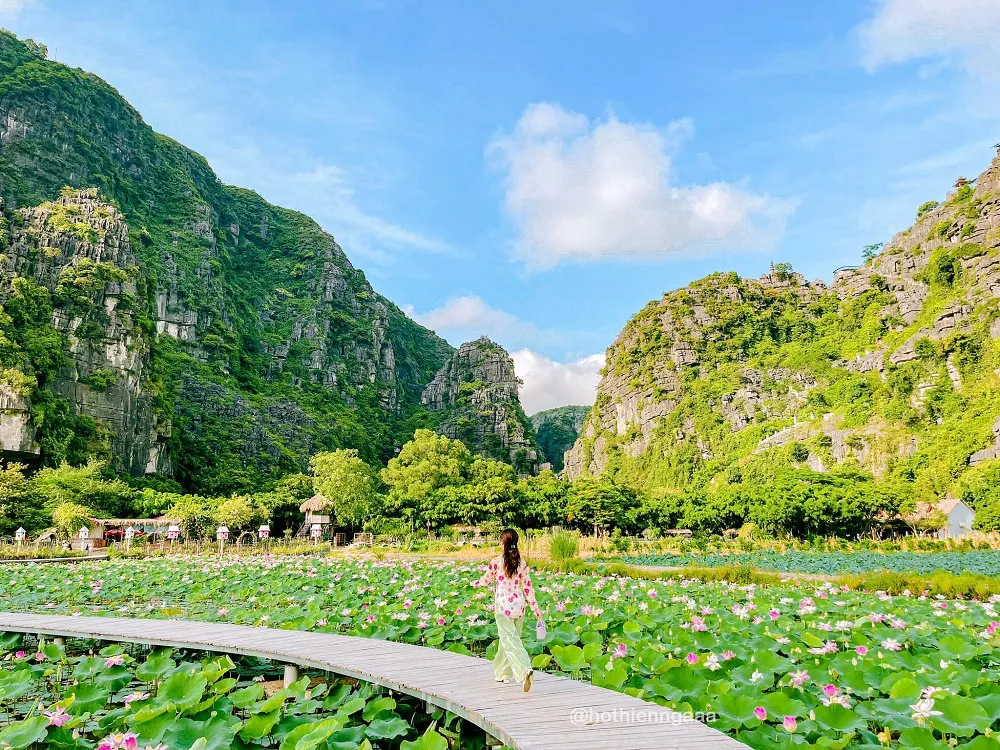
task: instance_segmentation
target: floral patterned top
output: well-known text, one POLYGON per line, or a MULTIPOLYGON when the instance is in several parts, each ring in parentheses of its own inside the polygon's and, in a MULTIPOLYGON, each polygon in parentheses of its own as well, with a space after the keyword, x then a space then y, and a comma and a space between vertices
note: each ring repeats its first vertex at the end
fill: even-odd
POLYGON ((538 620, 542 620, 542 613, 535 596, 529 569, 523 559, 515 576, 509 578, 506 574, 502 556, 498 556, 489 562, 488 570, 474 586, 481 587, 496 584, 495 611, 513 619, 524 617, 527 602, 538 620))

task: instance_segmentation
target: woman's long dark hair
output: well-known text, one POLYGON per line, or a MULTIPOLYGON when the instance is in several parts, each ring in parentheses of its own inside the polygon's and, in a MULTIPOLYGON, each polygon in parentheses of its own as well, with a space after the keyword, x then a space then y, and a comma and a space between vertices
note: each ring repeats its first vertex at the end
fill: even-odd
POLYGON ((521 564, 521 557, 517 546, 519 540, 518 533, 512 529, 507 529, 501 532, 500 539, 503 551, 504 568, 508 578, 515 576, 521 564))

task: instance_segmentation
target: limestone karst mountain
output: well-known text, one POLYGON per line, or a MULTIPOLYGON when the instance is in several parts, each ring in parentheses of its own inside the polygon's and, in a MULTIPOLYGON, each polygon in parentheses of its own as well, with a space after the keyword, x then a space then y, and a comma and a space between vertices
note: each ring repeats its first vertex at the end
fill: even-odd
POLYGON ((96 76, 46 59, 44 47, 0 31, 0 307, 0 450, 5 458, 50 463, 96 456, 110 459, 117 470, 139 476, 152 471, 177 478, 187 489, 209 493, 238 491, 307 467, 308 456, 319 450, 352 446, 373 463, 387 459, 430 416, 420 397, 455 349, 408 318, 390 301, 376 293, 332 237, 307 216, 272 205, 253 192, 222 184, 202 157, 152 130, 117 92, 96 76))
POLYGON ((553 471, 561 472, 564 466, 564 455, 573 445, 578 437, 590 408, 589 406, 570 405, 545 410, 532 414, 530 418, 537 437, 537 441, 542 454, 553 471))
POLYGON ((871 473, 878 481, 910 480, 928 496, 970 487, 1000 451, 1000 203, 1000 157, 975 181, 961 179, 942 203, 930 201, 919 208, 917 221, 859 267, 838 270, 831 285, 807 281, 784 265, 758 279, 743 279, 734 274, 714 274, 647 305, 629 323, 607 351, 607 363, 595 403, 565 465, 568 476, 605 473, 638 488, 658 492, 768 480, 781 467, 800 466, 820 471, 855 470, 871 473))
POLYGON ((515 373, 513 360, 503 348, 484 336, 474 341, 463 344, 424 390, 421 402, 432 411, 444 414, 437 431, 451 438, 461 440, 475 453, 511 463, 520 475, 536 472, 539 461, 538 449, 531 423, 524 414, 519 397, 520 382, 515 373))

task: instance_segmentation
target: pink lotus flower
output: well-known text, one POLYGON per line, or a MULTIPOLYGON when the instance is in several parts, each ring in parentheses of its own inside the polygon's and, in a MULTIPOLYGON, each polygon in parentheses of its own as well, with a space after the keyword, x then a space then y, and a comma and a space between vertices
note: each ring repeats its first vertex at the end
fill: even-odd
POLYGON ((831 697, 835 696, 839 692, 839 688, 832 684, 828 684, 822 687, 822 691, 826 696, 831 697))
POLYGON ((868 649, 865 645, 860 645, 855 648, 856 653, 860 656, 864 656, 868 653, 868 649))
POLYGON ((137 739, 136 735, 131 733, 115 733, 107 736, 97 745, 97 750, 136 750, 137 746, 137 739))
POLYGON ((61 727, 69 721, 72 717, 61 707, 57 707, 55 710, 42 712, 48 719, 48 726, 61 727))
POLYGON ((757 706, 754 710, 754 715, 758 720, 763 721, 767 719, 767 713, 766 709, 762 706, 757 706))
POLYGON ((105 666, 109 668, 115 666, 122 665, 124 662, 124 657, 121 653, 110 657, 105 660, 105 666))
POLYGON ((26 656, 26 652, 22 650, 20 650, 15 653, 15 658, 18 659, 24 659, 26 656))
POLYGON ((802 686, 809 677, 808 671, 800 670, 789 674, 790 684, 794 686, 802 686))
POLYGON ((699 659, 698 655, 694 653, 689 653, 686 658, 687 662, 691 665, 694 665, 698 663, 699 659))
POLYGON ((443 618, 437 618, 436 622, 438 626, 443 626, 446 624, 446 620, 443 618))
POLYGON ((784 717, 783 726, 786 731, 790 733, 794 733, 797 728, 797 722, 794 716, 788 715, 784 717))
POLYGON ((780 611, 776 609, 772 609, 768 612, 769 616, 772 620, 776 620, 778 619, 780 615, 780 611))
POLYGON ((735 658, 734 652, 730 650, 724 650, 720 655, 722 659, 727 661, 735 658))
POLYGON ((628 650, 626 645, 620 642, 615 648, 612 654, 612 658, 624 658, 627 654, 628 650))
POLYGON ((150 694, 147 692, 143 693, 137 691, 125 697, 124 702, 126 708, 128 708, 132 702, 145 700, 149 698, 150 694))

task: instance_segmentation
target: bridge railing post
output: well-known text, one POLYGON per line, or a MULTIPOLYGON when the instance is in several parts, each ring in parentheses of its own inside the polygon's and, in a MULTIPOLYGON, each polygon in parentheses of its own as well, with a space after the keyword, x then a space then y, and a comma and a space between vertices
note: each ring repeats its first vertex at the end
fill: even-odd
POLYGON ((287 688, 298 679, 298 669, 296 665, 288 664, 284 665, 283 687, 287 688))

